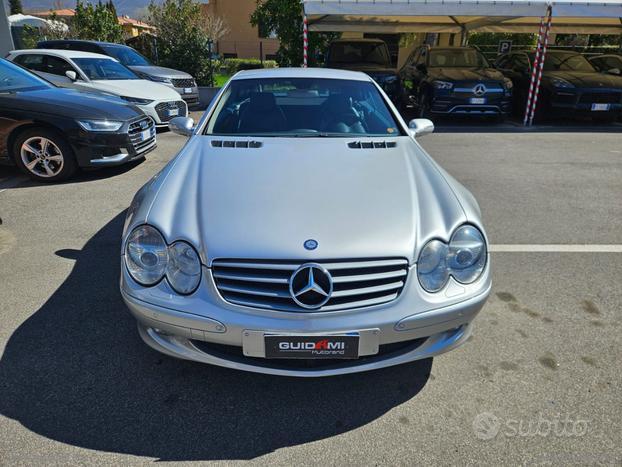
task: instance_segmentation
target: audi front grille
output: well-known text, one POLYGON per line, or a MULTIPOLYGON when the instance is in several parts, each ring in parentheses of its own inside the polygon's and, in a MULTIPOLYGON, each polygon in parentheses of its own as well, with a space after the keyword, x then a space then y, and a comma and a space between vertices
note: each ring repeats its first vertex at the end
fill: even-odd
POLYGON ((162 102, 156 105, 155 109, 159 117, 162 122, 168 122, 173 118, 178 116, 183 117, 187 116, 187 104, 182 100, 178 101, 162 102), (173 109, 177 109, 178 111, 177 115, 170 115, 168 111, 173 109))
POLYGON ((128 134, 133 147, 137 154, 139 154, 153 147, 156 143, 156 133, 154 121, 150 117, 144 116, 130 123, 128 130, 128 134), (147 139, 143 139, 143 132, 148 130, 150 135, 147 139))
POLYGON ((387 258, 383 259, 308 261, 264 261, 241 259, 224 259, 214 260, 212 264, 212 274, 217 288, 223 299, 230 303, 247 307, 280 311, 309 312, 324 312, 365 307, 387 303, 397 299, 405 284, 408 272, 408 260, 401 258, 387 258), (310 263, 318 264, 331 274, 333 290, 327 302, 319 308, 311 309, 301 307, 294 300, 290 292, 290 278, 303 265, 310 263))

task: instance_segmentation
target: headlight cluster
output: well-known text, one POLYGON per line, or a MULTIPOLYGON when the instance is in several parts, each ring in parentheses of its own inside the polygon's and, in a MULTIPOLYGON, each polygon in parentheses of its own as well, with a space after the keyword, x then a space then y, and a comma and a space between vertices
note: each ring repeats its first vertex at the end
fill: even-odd
POLYGON ((551 78, 551 82, 554 87, 559 88, 574 88, 575 86, 569 82, 561 78, 551 78))
POLYGON ((153 100, 147 99, 139 98, 128 96, 121 96, 121 98, 129 102, 139 105, 147 105, 153 102, 153 100))
POLYGON ((433 86, 437 89, 449 90, 453 88, 453 84, 454 83, 445 81, 444 81, 437 80, 433 81, 433 86))
POLYGON ((153 286, 165 277, 170 285, 177 293, 185 295, 194 292, 200 283, 201 275, 201 265, 199 257, 195 249, 189 244, 183 241, 177 241, 168 246, 163 237, 157 229, 148 225, 143 225, 134 229, 128 237, 125 249, 125 262, 131 277, 143 286, 153 286))
POLYGON ((172 84, 171 78, 153 76, 149 76, 149 80, 150 79, 153 81, 168 84, 172 84))
POLYGON ((78 124, 87 131, 108 132, 112 132, 117 131, 123 126, 123 121, 101 120, 77 120, 78 124))
POLYGON ((445 286, 450 276, 460 283, 467 284, 471 283, 480 277, 485 267, 487 258, 487 248, 483 235, 478 229, 470 225, 463 225, 454 232, 448 244, 436 239, 429 241, 420 252, 417 265, 417 272, 419 281, 424 289, 429 292, 437 292, 445 286))

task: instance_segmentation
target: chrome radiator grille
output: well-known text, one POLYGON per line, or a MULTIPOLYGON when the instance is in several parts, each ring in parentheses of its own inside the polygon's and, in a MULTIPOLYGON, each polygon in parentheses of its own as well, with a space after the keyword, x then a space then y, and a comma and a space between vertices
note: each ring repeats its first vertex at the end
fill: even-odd
POLYGON ((318 309, 307 309, 296 304, 290 293, 290 278, 299 267, 310 261, 282 261, 231 259, 214 260, 212 264, 212 272, 217 289, 223 298, 230 303, 255 308, 283 311, 314 312, 323 312, 365 307, 386 303, 398 298, 405 284, 408 272, 408 261, 402 258, 385 258, 362 260, 330 260, 313 262, 325 268, 332 278, 333 290, 329 300, 318 309))
POLYGON ((156 144, 156 134, 154 122, 150 117, 145 116, 130 123, 128 130, 128 134, 131 142, 137 154, 138 154, 151 147, 156 144), (148 137, 144 137, 142 133, 148 131, 148 137))

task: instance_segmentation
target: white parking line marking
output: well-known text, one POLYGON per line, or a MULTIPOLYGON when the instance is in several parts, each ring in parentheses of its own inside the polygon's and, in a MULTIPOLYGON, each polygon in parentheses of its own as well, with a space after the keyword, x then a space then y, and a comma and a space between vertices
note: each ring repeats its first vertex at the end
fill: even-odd
POLYGON ((496 244, 488 246, 491 252, 510 252, 533 253, 537 252, 548 253, 622 253, 622 245, 618 244, 534 244, 496 244))

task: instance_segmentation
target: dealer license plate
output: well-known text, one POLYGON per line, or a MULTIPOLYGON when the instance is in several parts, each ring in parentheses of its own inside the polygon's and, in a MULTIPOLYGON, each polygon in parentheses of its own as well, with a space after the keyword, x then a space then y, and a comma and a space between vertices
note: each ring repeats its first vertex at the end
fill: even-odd
POLYGON ((176 109, 168 109, 167 112, 167 116, 169 117, 173 117, 178 115, 179 113, 179 109, 175 108, 176 109))
POLYGON ((192 92, 192 88, 184 88, 184 93, 187 94, 191 94, 192 92))
POLYGON ((486 102, 486 98, 470 98, 469 100, 470 104, 485 104, 486 102))
POLYGON ((150 138, 151 136, 151 130, 149 129, 141 132, 141 141, 144 141, 150 138))
POLYGON ((593 103, 591 106, 591 110, 594 111, 606 111, 610 110, 610 104, 598 103, 593 103))
POLYGON ((346 335, 305 336, 295 335, 264 335, 265 353, 265 358, 309 359, 354 359, 358 358, 359 339, 359 334, 350 334, 346 335))

